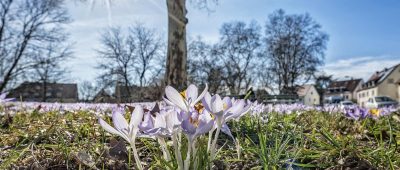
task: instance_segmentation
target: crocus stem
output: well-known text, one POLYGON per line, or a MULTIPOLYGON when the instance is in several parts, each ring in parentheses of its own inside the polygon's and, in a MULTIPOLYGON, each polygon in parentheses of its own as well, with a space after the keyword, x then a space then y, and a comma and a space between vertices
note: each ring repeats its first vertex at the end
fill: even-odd
POLYGON ((198 159, 195 159, 197 154, 197 148, 195 147, 196 143, 196 140, 194 140, 192 146, 192 151, 193 155, 192 153, 194 160, 195 158, 194 163, 193 169, 197 169, 198 161, 198 159))
POLYGON ((178 165, 178 169, 182 170, 183 168, 183 164, 181 154, 178 143, 177 138, 177 136, 175 132, 172 137, 173 141, 174 148, 175 154, 175 158, 177 161, 178 165))
POLYGON ((128 167, 131 167, 131 160, 132 148, 128 150, 128 167))
POLYGON ((211 160, 214 160, 215 158, 216 148, 216 144, 220 131, 220 127, 217 127, 217 130, 215 135, 214 138, 211 148, 210 152, 211 160))
POLYGON ((143 170, 143 168, 141 164, 141 162, 139 158, 135 144, 135 142, 134 140, 131 144, 131 147, 133 152, 136 165, 139 170, 143 170))
POLYGON ((163 155, 165 160, 169 162, 171 160, 170 153, 169 153, 167 145, 164 139, 165 138, 159 137, 158 140, 162 149, 163 155))
POLYGON ((187 154, 184 164, 184 170, 189 170, 190 165, 191 151, 191 147, 192 141, 188 136, 188 139, 187 148, 188 146, 187 150, 187 154))
POLYGON ((209 133, 208 143, 207 148, 207 152, 211 151, 210 150, 212 138, 213 132, 215 131, 214 127, 209 133))
POLYGON ((239 140, 236 140, 235 144, 236 142, 236 148, 237 152, 238 160, 240 160, 241 152, 241 150, 239 140))

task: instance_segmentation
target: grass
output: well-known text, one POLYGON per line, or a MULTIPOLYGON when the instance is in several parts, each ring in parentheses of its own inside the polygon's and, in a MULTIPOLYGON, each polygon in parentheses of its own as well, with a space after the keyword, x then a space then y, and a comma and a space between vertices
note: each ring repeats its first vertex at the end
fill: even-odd
MULTIPOLYGON (((228 136, 222 134, 217 143, 220 150, 213 164, 213 169, 279 169, 291 167, 297 169, 400 169, 400 128, 399 113, 377 119, 366 119, 357 121, 348 119, 338 113, 331 114, 313 111, 298 114, 289 114, 267 113, 268 122, 263 122, 258 118, 250 116, 243 117, 239 122, 229 122, 232 132, 240 146, 240 151, 228 136)), ((62 169, 134 169, 134 160, 130 161, 129 150, 123 140, 104 131, 97 123, 97 119, 93 113, 83 110, 78 112, 68 112, 61 114, 54 112, 43 113, 33 112, 20 112, 11 118, 4 116, 0 117, 0 169, 37 168, 62 169)), ((177 165, 174 160, 168 162, 162 158, 162 150, 155 140, 141 138, 138 142, 139 155, 145 167, 151 169, 176 169, 177 165)), ((209 169, 209 159, 207 153, 207 134, 196 141, 200 144, 195 157, 191 160, 196 163, 194 169, 209 169)), ((170 153, 174 153, 171 143, 167 141, 170 153)), ((182 145, 186 145, 186 140, 182 139, 182 145)), ((185 159, 186 154, 182 154, 185 159)))

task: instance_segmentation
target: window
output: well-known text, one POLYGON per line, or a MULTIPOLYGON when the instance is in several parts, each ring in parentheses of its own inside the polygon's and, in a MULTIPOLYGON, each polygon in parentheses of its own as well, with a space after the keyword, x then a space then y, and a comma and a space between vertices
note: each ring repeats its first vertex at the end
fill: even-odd
POLYGON ((372 90, 371 94, 374 95, 375 90, 372 90))
POLYGON ((391 99, 392 98, 386 97, 377 97, 374 99, 378 102, 386 102, 395 101, 391 99))
POLYGON ((391 79, 388 79, 388 83, 393 84, 394 83, 394 79, 393 78, 389 78, 391 79))
POLYGON ((311 95, 313 95, 313 92, 311 92, 311 95))

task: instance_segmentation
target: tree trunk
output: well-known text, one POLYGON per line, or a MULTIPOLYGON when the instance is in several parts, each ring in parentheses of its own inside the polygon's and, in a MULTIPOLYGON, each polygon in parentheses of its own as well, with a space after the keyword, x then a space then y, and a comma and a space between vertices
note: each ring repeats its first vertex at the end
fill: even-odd
POLYGON ((180 90, 184 89, 186 85, 187 77, 186 66, 187 68, 187 56, 186 33, 186 24, 188 23, 188 19, 186 17, 187 12, 185 2, 187 0, 167 0, 168 18, 168 44, 166 65, 165 80, 165 85, 170 85, 180 90))

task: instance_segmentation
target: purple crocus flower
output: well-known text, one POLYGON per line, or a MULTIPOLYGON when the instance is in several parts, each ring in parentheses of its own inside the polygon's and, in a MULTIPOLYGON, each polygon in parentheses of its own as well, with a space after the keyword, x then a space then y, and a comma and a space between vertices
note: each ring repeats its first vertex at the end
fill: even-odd
POLYGON ((169 108, 167 107, 162 109, 158 112, 154 113, 153 117, 151 113, 147 113, 144 115, 144 119, 140 126, 139 125, 141 132, 142 130, 144 134, 151 136, 164 137, 169 137, 178 130, 181 124, 180 118, 179 111, 173 108, 169 108))
POLYGON ((173 87, 169 86, 166 87, 165 92, 166 98, 164 98, 164 100, 167 104, 178 107, 179 108, 187 113, 191 111, 191 107, 192 109, 203 97, 207 91, 208 90, 208 86, 206 85, 205 89, 203 91, 199 96, 198 93, 198 89, 195 85, 191 84, 192 85, 189 85, 187 89, 181 93, 180 93, 175 89, 173 87))
POLYGON ((344 109, 345 115, 346 117, 351 118, 357 120, 366 118, 368 115, 368 111, 366 109, 358 107, 347 107, 344 109))
POLYGON ((251 104, 246 105, 246 104, 245 100, 235 100, 228 97, 226 97, 223 99, 217 94, 211 97, 211 95, 207 92, 204 97, 202 101, 203 105, 207 111, 208 112, 215 116, 216 127, 213 128, 221 129, 221 131, 233 138, 233 137, 229 128, 226 124, 229 120, 236 119, 240 117, 249 111, 251 107, 250 108, 251 104))
POLYGON ((208 114, 206 110, 203 110, 203 112, 199 114, 196 112, 192 112, 192 116, 188 119, 184 120, 181 125, 182 129, 182 130, 188 137, 190 141, 194 141, 197 137, 206 133, 210 131, 212 128, 214 124, 214 121, 209 113, 208 114))
POLYGON ((7 98, 5 97, 9 94, 7 93, 4 93, 0 94, 0 104, 8 102, 14 100, 14 98, 7 98))
POLYGON ((216 147, 216 142, 218 138, 220 131, 221 131, 228 135, 233 139, 234 139, 229 128, 226 124, 226 122, 232 119, 237 119, 250 110, 251 103, 246 106, 246 100, 236 100, 226 97, 222 100, 220 96, 217 94, 211 97, 210 93, 206 93, 202 101, 205 108, 205 111, 210 113, 215 116, 216 124, 216 128, 217 130, 215 134, 214 139, 211 144, 212 133, 215 129, 215 126, 211 131, 209 135, 208 149, 211 151, 211 159, 215 159, 216 147))

